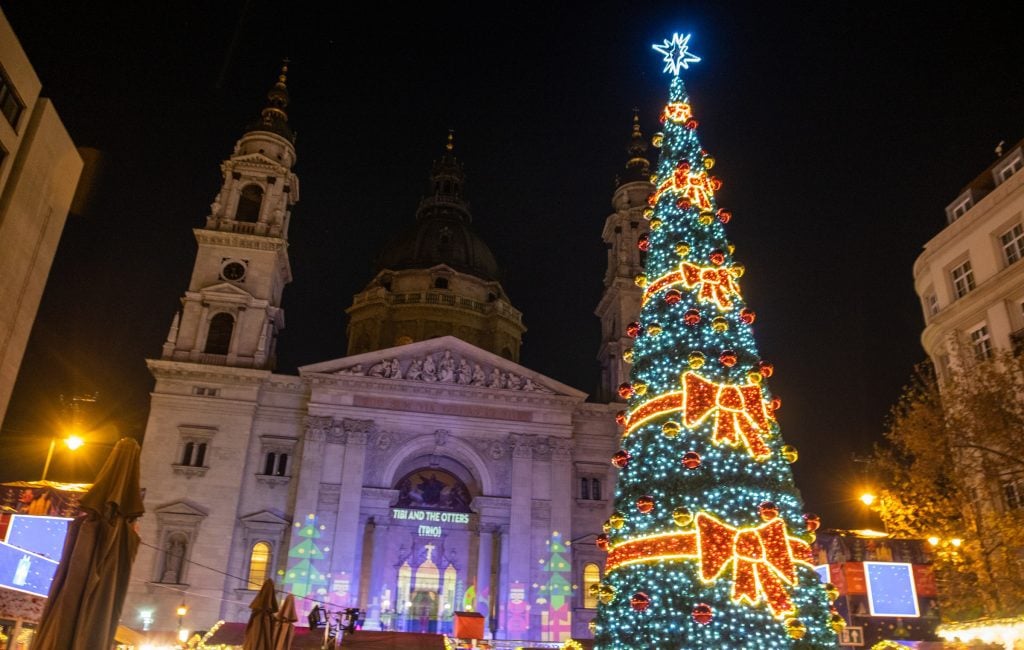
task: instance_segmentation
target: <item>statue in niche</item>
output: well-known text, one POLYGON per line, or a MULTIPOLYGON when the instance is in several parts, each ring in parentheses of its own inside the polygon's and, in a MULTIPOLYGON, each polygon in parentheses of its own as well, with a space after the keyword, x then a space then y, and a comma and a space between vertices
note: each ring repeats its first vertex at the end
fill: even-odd
POLYGON ((468 363, 464 358, 460 361, 455 374, 457 384, 466 385, 470 383, 472 379, 471 371, 468 363))
POLYGON ((415 359, 411 363, 406 375, 406 379, 413 380, 422 380, 422 360, 415 359))
POLYGON ((442 382, 450 382, 454 381, 454 377, 455 363, 449 350, 445 350, 438 366, 438 379, 442 382))
POLYGON ((479 364, 474 364, 471 381, 470 383, 475 386, 484 386, 486 382, 486 378, 485 374, 483 370, 479 364))
POLYGON ((161 583, 174 584, 181 584, 182 570, 184 557, 187 547, 187 541, 181 536, 176 534, 170 536, 167 542, 165 550, 165 561, 164 570, 161 579, 161 583))
POLYGON ((432 382, 437 381, 437 370, 433 355, 427 355, 423 362, 422 373, 422 377, 424 381, 432 382))

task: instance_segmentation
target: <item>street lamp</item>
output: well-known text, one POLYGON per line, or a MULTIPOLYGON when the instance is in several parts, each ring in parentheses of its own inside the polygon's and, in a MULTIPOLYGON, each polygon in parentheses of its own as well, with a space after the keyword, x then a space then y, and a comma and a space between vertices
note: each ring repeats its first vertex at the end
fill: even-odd
POLYGON ((182 604, 178 606, 176 613, 178 617, 178 641, 184 644, 188 639, 188 631, 183 628, 183 617, 187 614, 188 610, 183 601, 182 604))
MULTIPOLYGON (((48 471, 55 449, 56 444, 58 437, 52 437, 50 442, 48 451, 42 474, 40 481, 45 481, 48 471)), ((72 451, 76 450, 84 444, 84 440, 78 436, 72 435, 64 439, 65 445, 72 451)))

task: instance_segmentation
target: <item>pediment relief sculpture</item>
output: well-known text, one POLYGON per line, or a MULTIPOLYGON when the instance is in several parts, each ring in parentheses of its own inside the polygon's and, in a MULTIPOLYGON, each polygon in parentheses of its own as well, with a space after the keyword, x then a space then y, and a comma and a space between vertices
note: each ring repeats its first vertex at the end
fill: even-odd
POLYGON ((464 357, 457 357, 449 349, 441 353, 430 353, 423 356, 402 360, 396 358, 381 360, 366 368, 361 363, 339 370, 334 374, 345 375, 357 375, 381 378, 442 383, 534 392, 549 393, 554 392, 535 383, 530 378, 496 367, 486 368, 479 363, 464 357))

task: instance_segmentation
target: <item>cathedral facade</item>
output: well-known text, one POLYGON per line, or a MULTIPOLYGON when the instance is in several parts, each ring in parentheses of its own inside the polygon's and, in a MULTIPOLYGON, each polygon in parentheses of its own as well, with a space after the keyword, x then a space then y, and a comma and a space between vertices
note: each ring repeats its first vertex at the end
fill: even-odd
POLYGON ((146 511, 122 623, 134 629, 175 630, 180 624, 176 609, 185 602, 189 630, 209 630, 218 620, 247 621, 250 602, 267 577, 281 590, 295 594, 301 616, 317 604, 331 612, 354 606, 364 611, 363 628, 451 633, 453 611, 480 612, 490 638, 544 641, 586 636, 597 603, 587 588, 600 580, 604 555, 593 543, 611 512, 615 476, 609 460, 618 446, 616 386, 629 376, 621 357, 627 343, 626 327, 639 311, 639 291, 632 279, 643 267, 636 240, 648 227, 641 214, 651 189, 642 134, 635 118, 626 172, 619 180, 602 236, 610 249, 604 295, 596 311, 602 327, 602 393, 589 400, 587 394, 518 364, 524 320, 500 285, 497 261, 471 228, 463 171, 450 140, 430 172, 430 183, 411 228, 381 255, 378 271, 349 307, 348 356, 299 368, 297 375, 274 373, 277 337, 284 326, 281 296, 291 277, 287 242, 293 206, 300 200, 294 140, 286 111, 289 97, 282 72, 259 119, 247 129, 222 167, 223 184, 202 227, 194 229, 198 247, 193 273, 159 358, 147 361, 155 382, 141 458, 146 511))

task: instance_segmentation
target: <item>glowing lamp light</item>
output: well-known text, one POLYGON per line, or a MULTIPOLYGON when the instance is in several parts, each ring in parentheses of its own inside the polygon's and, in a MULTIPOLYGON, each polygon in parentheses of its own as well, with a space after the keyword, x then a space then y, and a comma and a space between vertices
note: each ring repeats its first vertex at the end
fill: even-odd
POLYGON ((71 435, 64 440, 65 444, 68 448, 72 450, 76 450, 85 444, 85 441, 80 437, 73 435, 71 435))
POLYGON ((859 498, 861 502, 870 507, 876 500, 876 496, 871 493, 862 493, 859 498))
POLYGON ((950 542, 952 546, 958 548, 962 545, 962 540, 959 538, 952 538, 950 542))
POLYGON ((928 538, 928 543, 932 546, 938 546, 940 539, 937 537, 933 536, 928 538))

